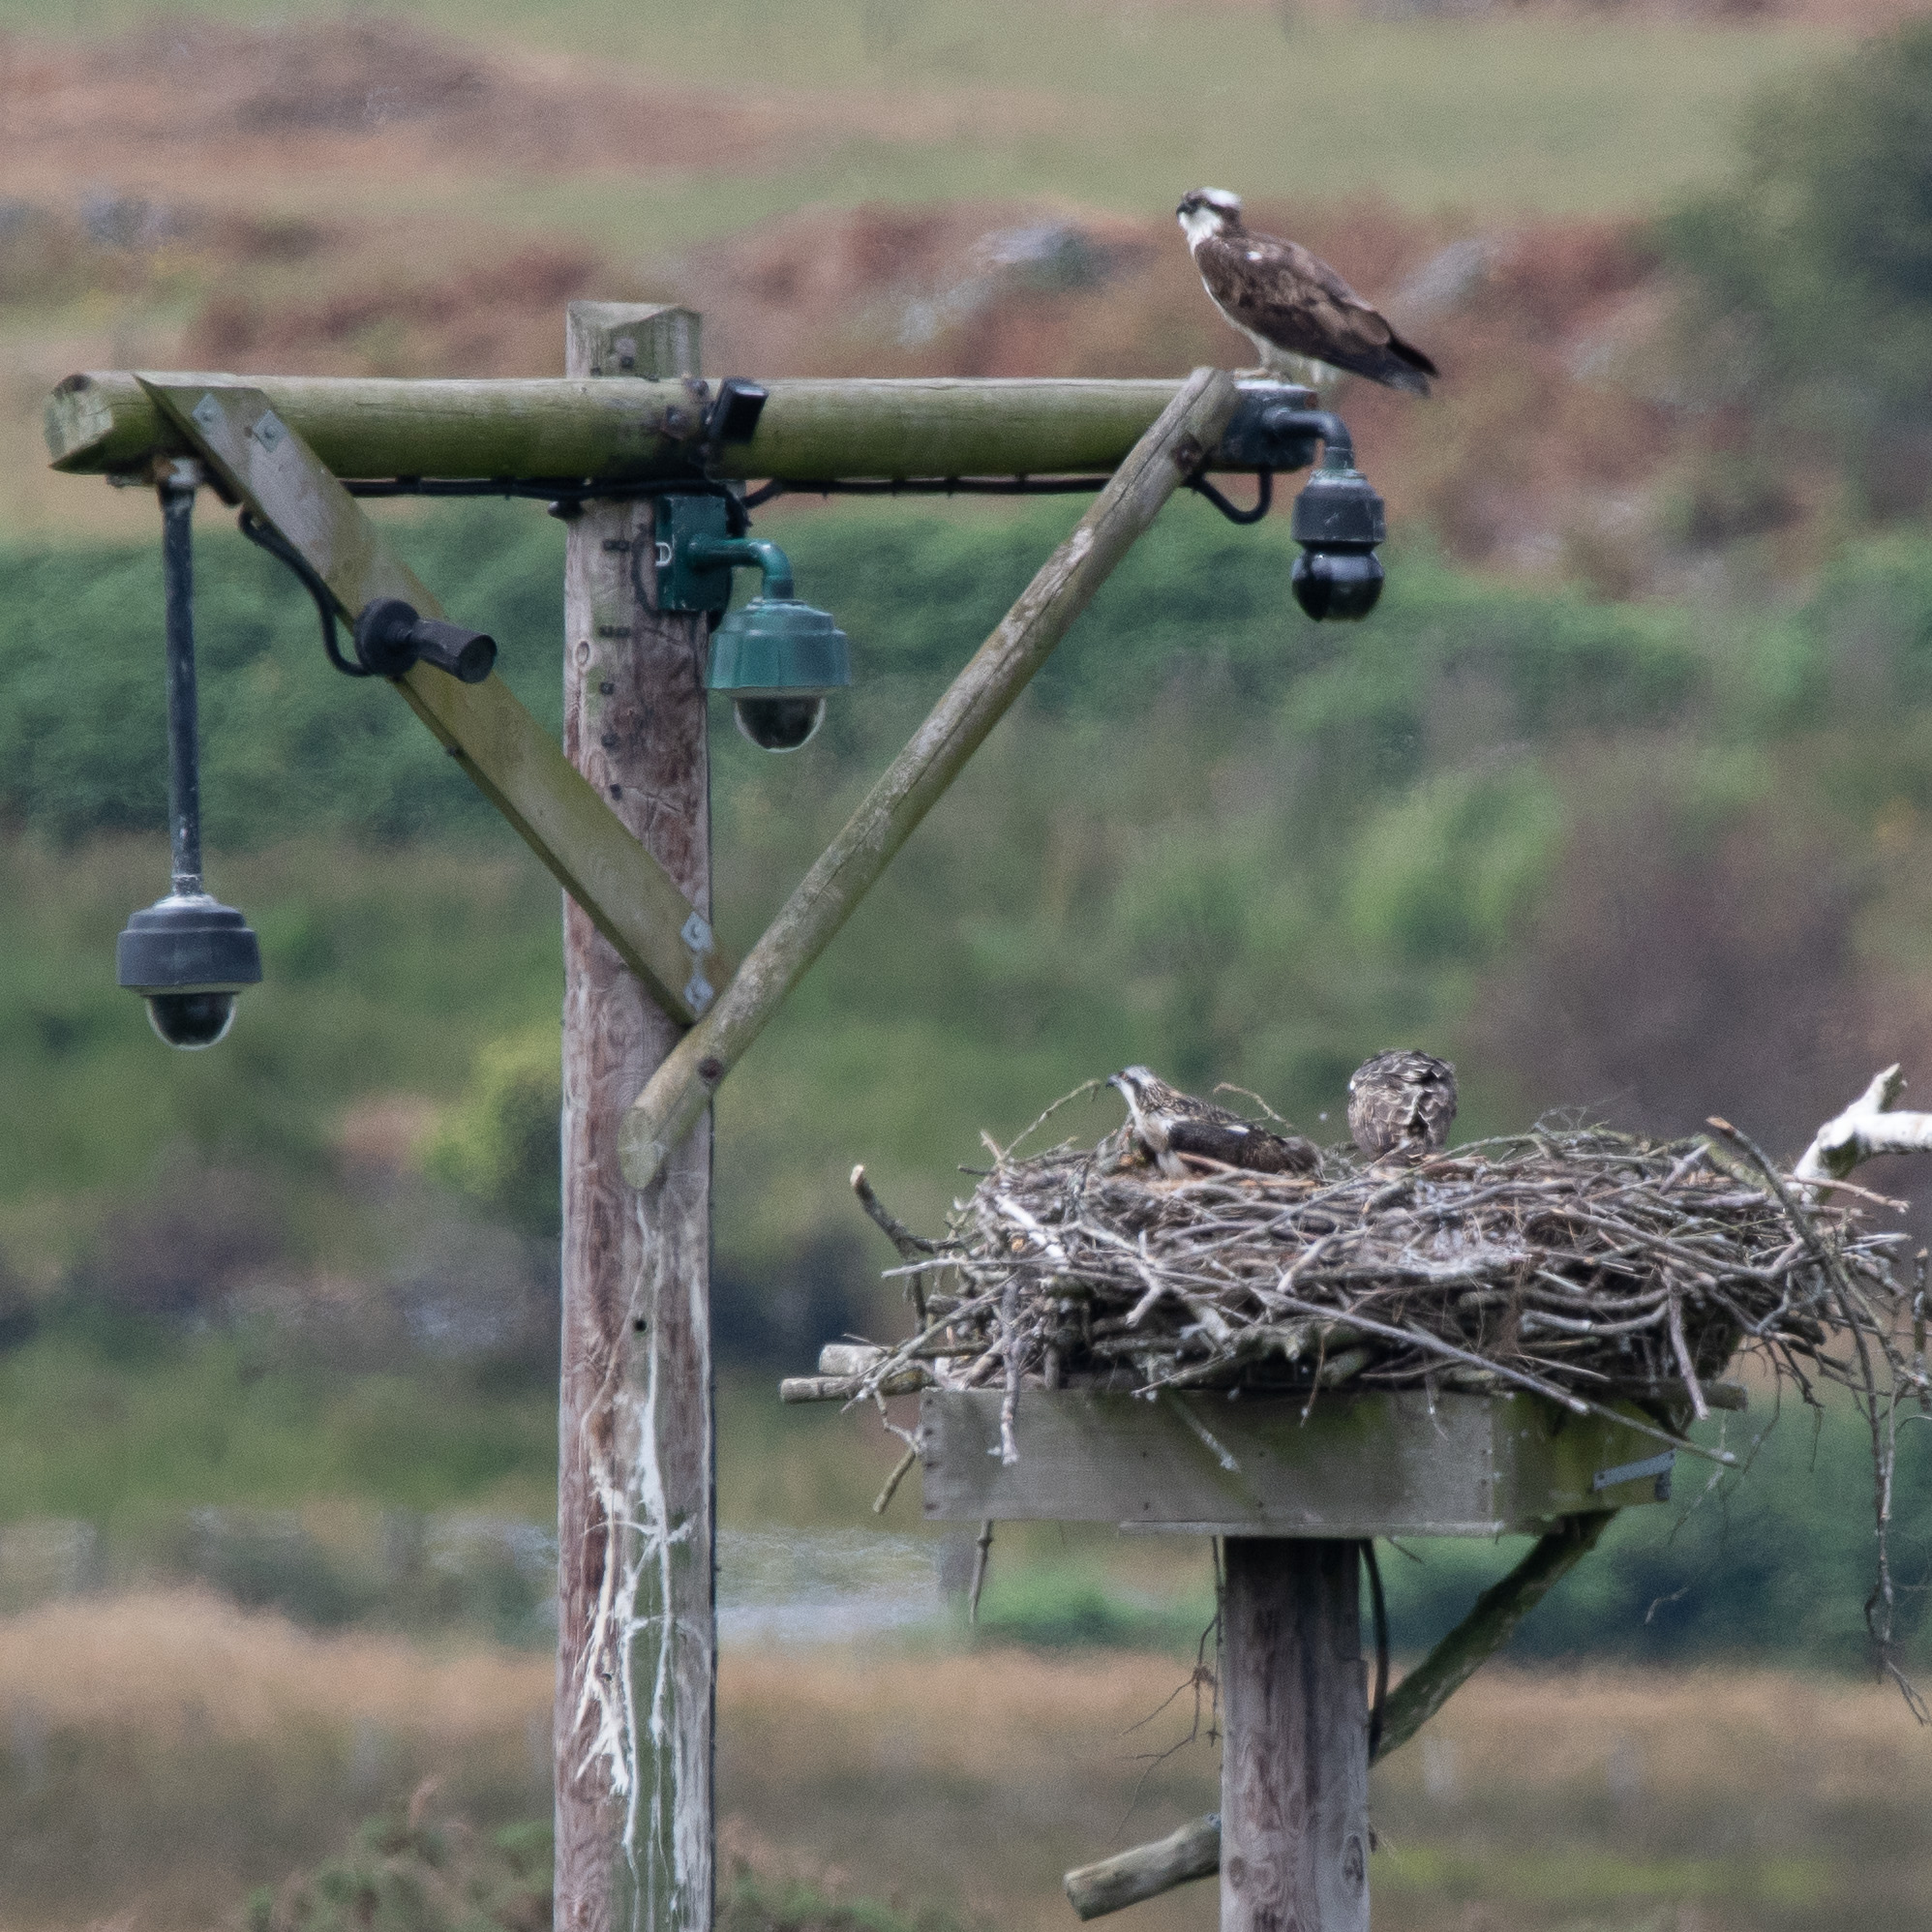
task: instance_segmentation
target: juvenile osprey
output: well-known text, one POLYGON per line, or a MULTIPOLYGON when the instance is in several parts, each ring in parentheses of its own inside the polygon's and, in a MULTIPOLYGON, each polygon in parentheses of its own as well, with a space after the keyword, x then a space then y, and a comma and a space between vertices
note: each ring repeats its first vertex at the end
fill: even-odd
POLYGON ((1265 369, 1283 356, 1311 359, 1424 397, 1438 371, 1429 356, 1408 344, 1324 261, 1293 242, 1246 230, 1240 197, 1224 190, 1204 187, 1188 193, 1176 212, 1206 291, 1231 325, 1253 342, 1265 369))
POLYGON ((1348 1090, 1348 1121, 1356 1148, 1373 1159, 1415 1160, 1443 1145, 1458 1107, 1455 1070, 1451 1064, 1413 1049, 1381 1051, 1351 1074, 1348 1090))
POLYGON ((1313 1144, 1299 1136, 1284 1137, 1248 1124, 1230 1110, 1175 1090, 1143 1066, 1132 1066, 1109 1077, 1108 1084, 1119 1090, 1127 1103, 1134 1135, 1165 1175, 1179 1179, 1191 1171, 1183 1156, 1196 1156, 1231 1166, 1266 1173, 1314 1173, 1320 1162, 1313 1144))

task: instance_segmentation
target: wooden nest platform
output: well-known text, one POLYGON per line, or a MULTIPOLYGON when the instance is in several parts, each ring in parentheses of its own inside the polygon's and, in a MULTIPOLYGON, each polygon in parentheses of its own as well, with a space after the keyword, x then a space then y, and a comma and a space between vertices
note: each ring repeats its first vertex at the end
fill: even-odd
POLYGON ((1683 1447, 1682 1429, 1716 1406, 1742 1406, 1742 1391, 1719 1379, 1740 1351, 1759 1355, 1808 1397, 1820 1380, 1846 1383, 1868 1403, 1916 1378, 1897 1345, 1913 1291, 1894 1267, 1904 1234, 1868 1225, 1867 1196, 1847 1189, 1824 1206, 1737 1135, 1655 1143, 1604 1129, 1543 1126, 1526 1134, 1467 1144, 1408 1165, 1366 1164, 1348 1149, 1329 1150, 1313 1178, 1221 1171, 1168 1181, 1113 1135, 1089 1150, 1067 1144, 1027 1159, 1001 1152, 938 1240, 911 1234, 853 1177, 862 1202, 898 1246, 917 1325, 895 1347, 829 1347, 820 1375, 787 1385, 791 1399, 879 1398, 920 1389, 1002 1391, 1001 1457, 1017 1458, 1014 1419, 1027 1390, 1217 1391, 1319 1402, 1327 1392, 1535 1393, 1573 1412, 1629 1421, 1634 1404, 1655 1434, 1683 1447))

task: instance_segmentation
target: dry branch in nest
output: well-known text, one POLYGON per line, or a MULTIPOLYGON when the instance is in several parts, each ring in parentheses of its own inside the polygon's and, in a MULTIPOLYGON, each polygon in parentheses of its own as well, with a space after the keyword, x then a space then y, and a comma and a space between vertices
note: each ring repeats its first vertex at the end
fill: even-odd
POLYGON ((893 1348, 852 1350, 825 1366, 846 1372, 787 1386, 791 1396, 879 1400, 921 1387, 1003 1389, 1003 1457, 1017 1459, 1014 1420, 1028 1389, 1225 1389, 1319 1401, 1327 1391, 1421 1387, 1478 1392, 1531 1391, 1582 1414, 1636 1403, 1651 1434, 1684 1451, 1729 1464, 1735 1458, 1686 1438, 1687 1426, 1740 1394, 1718 1380, 1737 1356, 1754 1356, 1809 1402, 1826 1382, 1849 1388, 1872 1427, 1881 1576, 1868 1615, 1882 1656, 1889 1649, 1890 1582, 1885 1555, 1896 1405, 1908 1395, 1932 1409, 1923 1359, 1924 1285, 1900 1265, 1907 1235, 1872 1224, 1883 1197, 1781 1172, 1727 1122, 1708 1134, 1662 1144, 1593 1127, 1546 1123, 1530 1133, 1471 1143, 1404 1166, 1366 1164, 1348 1148, 1328 1150, 1318 1178, 1214 1170, 1175 1181, 1160 1177, 1123 1134, 1025 1158, 993 1146, 994 1164, 933 1242, 910 1233, 854 1175, 867 1210, 895 1242, 919 1318, 915 1332, 893 1348))

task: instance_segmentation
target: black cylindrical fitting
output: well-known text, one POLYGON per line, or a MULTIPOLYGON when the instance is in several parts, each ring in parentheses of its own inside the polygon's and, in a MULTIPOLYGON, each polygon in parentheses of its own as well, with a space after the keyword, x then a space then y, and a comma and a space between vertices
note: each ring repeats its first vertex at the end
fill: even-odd
POLYGON ((1329 460, 1311 476, 1294 502, 1290 534, 1301 544, 1324 548, 1374 548, 1387 537, 1384 503, 1368 480, 1350 465, 1331 468, 1335 448, 1331 443, 1329 460))
POLYGON ((1269 436, 1283 442, 1319 438, 1324 448, 1326 462, 1353 468, 1352 437, 1344 421, 1333 411, 1293 408, 1280 404, 1266 408, 1261 418, 1262 429, 1269 436))
POLYGON ((442 620, 420 617, 405 599, 388 597, 372 600, 358 616, 353 629, 357 658, 367 671, 387 678, 399 678, 419 661, 427 662, 467 683, 479 683, 490 676, 498 648, 492 637, 442 620))

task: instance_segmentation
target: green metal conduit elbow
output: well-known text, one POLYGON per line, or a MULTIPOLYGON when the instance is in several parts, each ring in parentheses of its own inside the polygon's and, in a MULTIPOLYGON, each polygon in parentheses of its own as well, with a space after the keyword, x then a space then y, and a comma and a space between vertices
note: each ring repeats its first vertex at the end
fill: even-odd
POLYGON ((776 544, 764 539, 698 536, 687 539, 683 552, 690 568, 705 571, 755 565, 763 572, 762 595, 770 599, 789 601, 794 598, 794 576, 788 557, 776 544))

